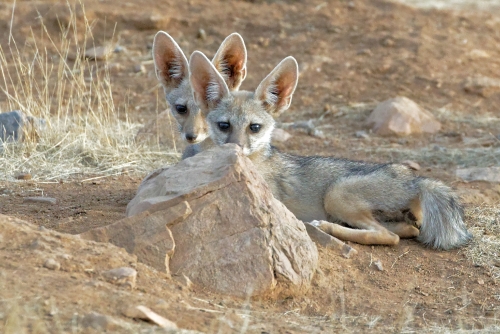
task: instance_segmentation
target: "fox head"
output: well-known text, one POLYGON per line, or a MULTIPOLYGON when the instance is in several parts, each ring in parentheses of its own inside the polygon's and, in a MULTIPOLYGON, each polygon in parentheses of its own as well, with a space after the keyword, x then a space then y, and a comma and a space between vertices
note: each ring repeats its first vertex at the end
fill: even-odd
POLYGON ((200 51, 195 51, 190 57, 190 81, 196 103, 207 116, 210 136, 216 145, 222 145, 226 143, 234 143, 242 147, 244 155, 251 156, 270 146, 271 136, 275 123, 275 119, 283 112, 289 108, 298 80, 298 66, 296 60, 292 57, 288 57, 281 61, 273 70, 259 85, 255 92, 231 92, 224 79, 206 57, 200 51))
MULTIPOLYGON (((208 137, 208 133, 205 114, 201 113, 194 98, 189 82, 189 71, 188 60, 174 39, 167 32, 159 31, 154 38, 153 47, 153 56, 157 77, 164 89, 165 95, 173 115, 179 126, 182 138, 193 144, 201 142, 208 137)), ((233 33, 223 41, 212 61, 214 68, 223 79, 229 90, 237 90, 246 76, 247 53, 243 39, 238 33, 233 33)))

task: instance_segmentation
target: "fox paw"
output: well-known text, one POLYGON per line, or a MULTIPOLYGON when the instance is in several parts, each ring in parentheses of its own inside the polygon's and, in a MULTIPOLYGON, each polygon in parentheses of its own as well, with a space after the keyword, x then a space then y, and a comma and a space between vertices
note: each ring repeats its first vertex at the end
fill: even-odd
POLYGON ((314 220, 312 221, 308 224, 315 226, 315 227, 319 227, 321 224, 321 222, 317 220, 314 220))

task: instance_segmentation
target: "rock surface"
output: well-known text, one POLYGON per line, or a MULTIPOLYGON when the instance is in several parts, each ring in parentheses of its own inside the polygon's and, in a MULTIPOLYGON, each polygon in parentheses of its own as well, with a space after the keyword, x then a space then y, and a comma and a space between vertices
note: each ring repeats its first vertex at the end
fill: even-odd
POLYGON ((121 267, 102 272, 102 275, 105 279, 115 284, 128 286, 134 289, 136 282, 137 272, 135 269, 128 267, 121 267))
POLYGON ((175 241, 175 250, 169 261, 170 271, 180 275, 185 275, 195 284, 217 292, 244 297, 248 295, 259 296, 290 295, 302 293, 308 289, 317 266, 318 254, 316 247, 307 234, 305 226, 280 202, 276 200, 262 178, 254 169, 253 165, 234 144, 208 150, 168 168, 157 171, 146 178, 140 186, 136 196, 127 206, 127 218, 113 225, 122 224, 132 230, 134 224, 143 227, 154 226, 152 230, 157 231, 163 228, 170 230, 175 241), (157 224, 145 223, 153 217, 157 224))
POLYGON ((372 112, 366 121, 367 126, 371 127, 373 132, 379 135, 395 135, 404 136, 412 134, 431 133, 435 133, 440 130, 441 126, 440 122, 429 112, 421 108, 413 101, 405 97, 398 97, 384 101, 379 104, 372 112))
POLYGON ((35 140, 38 139, 40 131, 43 131, 46 125, 46 120, 25 115, 22 111, 15 110, 10 112, 0 113, 0 148, 3 142, 16 141, 21 141, 28 138, 35 140))
POLYGON ((456 171, 456 176, 466 181, 477 181, 496 182, 500 182, 500 167, 487 167, 483 168, 477 167, 470 168, 458 168, 456 171))
POLYGON ((483 97, 488 97, 496 93, 500 93, 500 79, 493 78, 481 76, 473 77, 467 79, 464 84, 464 90, 469 93, 479 95, 483 97))
POLYGON ((155 268, 155 269, 169 273, 169 260, 173 253, 175 247, 175 243, 170 230, 167 227, 168 224, 184 218, 192 212, 186 201, 179 204, 164 210, 161 204, 157 206, 158 212, 144 212, 138 215, 124 219, 107 226, 90 230, 80 235, 82 238, 102 242, 110 242, 118 246, 125 248, 129 253, 137 255, 138 260, 155 268))

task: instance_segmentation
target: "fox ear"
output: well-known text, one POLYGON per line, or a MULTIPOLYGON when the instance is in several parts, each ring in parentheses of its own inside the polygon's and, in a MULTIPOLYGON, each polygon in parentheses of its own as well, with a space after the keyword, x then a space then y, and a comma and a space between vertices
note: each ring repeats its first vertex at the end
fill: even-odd
POLYGON ((220 73, 216 69, 204 54, 198 51, 194 51, 189 60, 190 81, 195 101, 203 112, 207 112, 216 107, 219 102, 225 97, 229 95, 229 89, 220 73))
POLYGON ((242 37, 237 33, 232 33, 223 41, 213 59, 212 62, 215 67, 223 77, 230 91, 238 90, 247 73, 246 67, 247 59, 247 51, 242 37))
POLYGON ((155 65, 157 78, 166 89, 172 89, 178 87, 184 79, 188 77, 189 70, 188 69, 188 63, 187 59, 179 46, 171 36, 165 32, 159 31, 155 36, 153 44, 153 57, 155 65))
POLYGON ((265 109, 274 117, 276 117, 289 108, 292 100, 292 96, 296 87, 298 79, 298 66, 296 60, 290 56, 280 62, 266 78, 260 83, 255 92, 255 97, 261 101, 265 109))

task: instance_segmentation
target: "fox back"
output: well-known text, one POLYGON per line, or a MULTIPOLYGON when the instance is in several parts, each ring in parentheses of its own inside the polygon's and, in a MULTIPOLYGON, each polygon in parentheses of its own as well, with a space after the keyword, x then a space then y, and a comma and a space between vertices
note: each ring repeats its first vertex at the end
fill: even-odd
MULTIPOLYGON (((191 144, 199 144, 208 138, 208 129, 206 121, 206 115, 201 112, 194 98, 189 81, 189 68, 187 59, 179 46, 172 37, 165 32, 161 31, 156 34, 153 45, 153 55, 157 77, 164 89, 166 99, 170 106, 171 111, 178 124, 182 138, 191 144)), ((228 89, 237 90, 246 76, 246 68, 247 54, 243 39, 238 33, 233 33, 224 40, 213 59, 213 64, 219 74, 223 77, 228 89)))

